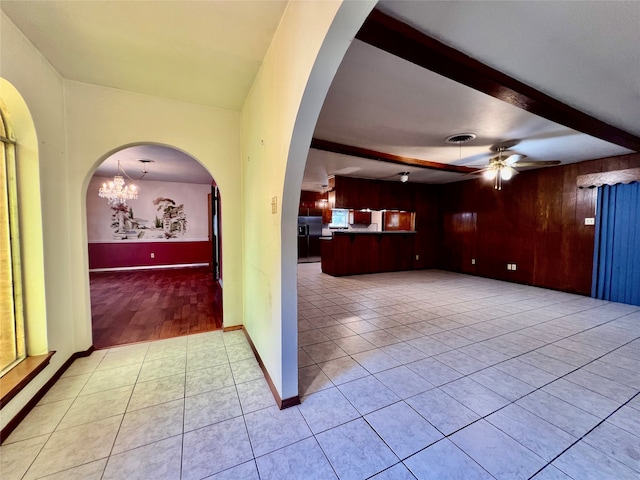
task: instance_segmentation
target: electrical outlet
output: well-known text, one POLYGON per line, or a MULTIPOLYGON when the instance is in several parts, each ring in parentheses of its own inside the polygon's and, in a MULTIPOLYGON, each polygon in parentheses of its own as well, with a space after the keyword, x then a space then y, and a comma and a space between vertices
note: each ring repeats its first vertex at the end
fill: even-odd
POLYGON ((417 253, 415 256, 416 261, 417 260, 419 260, 419 256, 417 253))
POLYGON ((277 198, 275 195, 271 200, 271 208, 272 214, 276 214, 277 212, 277 198))
POLYGON ((595 225, 595 218, 591 217, 588 217, 584 219, 584 224, 587 225, 595 225))
POLYGON ((151 259, 155 258, 155 254, 154 253, 150 253, 150 258, 153 258, 151 259))
POLYGON ((510 271, 511 269, 511 265, 509 262, 507 265, 507 270, 510 271))
POLYGON ((511 269, 512 271, 516 271, 517 270, 517 266, 514 262, 514 264, 512 264, 512 268, 511 269))
POLYGON ((476 264, 476 259, 474 258, 471 259, 471 264, 474 265, 476 264))

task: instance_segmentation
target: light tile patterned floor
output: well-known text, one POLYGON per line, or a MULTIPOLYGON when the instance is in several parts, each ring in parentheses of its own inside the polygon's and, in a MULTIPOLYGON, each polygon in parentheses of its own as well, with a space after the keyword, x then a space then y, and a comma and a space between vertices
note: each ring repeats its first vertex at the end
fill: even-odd
POLYGON ((322 275, 317 264, 299 265, 299 361, 301 405, 279 412, 242 332, 209 333, 99 351, 75 362, 0 449, 2 479, 203 479, 354 479, 400 480, 407 479, 639 479, 640 470, 640 307, 604 302, 575 295, 438 271, 420 271, 338 278, 322 275))

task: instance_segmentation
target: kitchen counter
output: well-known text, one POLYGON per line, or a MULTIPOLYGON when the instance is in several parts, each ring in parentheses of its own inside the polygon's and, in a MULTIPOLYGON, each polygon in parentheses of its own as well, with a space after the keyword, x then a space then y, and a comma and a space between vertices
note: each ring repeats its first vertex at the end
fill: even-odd
POLYGON ((406 270, 414 269, 414 245, 415 231, 385 231, 381 232, 365 231, 361 232, 349 231, 335 231, 332 238, 325 237, 321 242, 321 268, 324 273, 335 276, 362 274, 406 270))
POLYGON ((417 231, 403 230, 397 231, 336 231, 332 234, 337 235, 385 235, 392 234, 390 235, 397 234, 415 234, 417 231))

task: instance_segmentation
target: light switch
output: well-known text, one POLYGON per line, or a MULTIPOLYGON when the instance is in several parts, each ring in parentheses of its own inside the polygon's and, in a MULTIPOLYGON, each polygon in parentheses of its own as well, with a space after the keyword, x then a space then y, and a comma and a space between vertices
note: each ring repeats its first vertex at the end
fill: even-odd
POLYGON ((586 219, 585 217, 584 224, 587 225, 595 225, 595 218, 591 217, 587 217, 586 219))

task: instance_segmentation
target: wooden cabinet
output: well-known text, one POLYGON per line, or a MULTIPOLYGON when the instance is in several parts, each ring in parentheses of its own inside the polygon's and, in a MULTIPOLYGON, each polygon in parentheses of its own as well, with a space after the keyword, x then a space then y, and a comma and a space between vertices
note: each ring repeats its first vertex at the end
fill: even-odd
POLYGON ((332 213, 331 209, 328 205, 327 208, 323 209, 322 212, 322 222, 323 224, 327 224, 331 223, 332 219, 332 213))
POLYGON ((330 219, 330 208, 328 198, 328 194, 326 193, 307 191, 301 191, 301 193, 298 216, 323 216, 323 223, 329 223, 330 219), (324 222, 328 215, 329 221, 324 222))
POLYGON ((383 214, 383 231, 411 231, 415 230, 415 215, 413 212, 399 211, 385 211, 383 214))
POLYGON ((380 181, 378 189, 379 191, 379 204, 381 209, 415 211, 414 200, 414 191, 415 185, 411 183, 403 183, 395 181, 380 181))
POLYGON ((361 210, 352 210, 350 213, 350 224, 355 225, 360 225, 367 226, 371 224, 371 211, 361 210))
POLYGON ((324 273, 335 276, 362 274, 393 271, 408 270, 413 269, 414 245, 415 234, 411 232, 403 233, 350 233, 335 233, 332 239, 322 241, 321 269, 324 273))
MULTIPOLYGON (((332 180, 335 208, 348 208, 357 210, 366 209, 376 210, 389 209, 411 211, 415 211, 414 197, 417 186, 413 184, 394 181, 380 181, 337 176, 332 180)), ((331 197, 328 202, 331 203, 331 197)))
POLYGON ((335 208, 366 209, 376 210, 380 208, 378 192, 378 182, 369 180, 346 177, 335 177, 335 208))
POLYGON ((396 234, 381 235, 379 241, 379 250, 378 271, 382 272, 410 270, 413 268, 414 248, 414 241, 415 235, 411 233, 402 233, 396 234))

